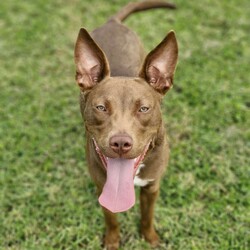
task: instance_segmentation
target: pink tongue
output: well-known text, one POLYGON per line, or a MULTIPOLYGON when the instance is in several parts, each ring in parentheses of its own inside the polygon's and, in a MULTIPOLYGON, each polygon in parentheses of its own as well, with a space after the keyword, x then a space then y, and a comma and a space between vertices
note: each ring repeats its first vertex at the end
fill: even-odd
POLYGON ((133 179, 135 159, 124 159, 118 158, 116 159, 108 158, 107 165, 107 179, 103 189, 102 193, 99 198, 99 203, 104 207, 114 213, 121 212, 125 211, 132 207, 135 203, 135 195, 133 179))

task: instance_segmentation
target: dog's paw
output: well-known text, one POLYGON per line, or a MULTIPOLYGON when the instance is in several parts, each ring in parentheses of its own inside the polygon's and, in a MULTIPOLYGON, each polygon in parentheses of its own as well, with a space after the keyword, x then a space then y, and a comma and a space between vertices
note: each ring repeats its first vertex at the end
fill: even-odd
POLYGON ((109 231, 111 232, 107 232, 104 239, 104 249, 109 250, 118 250, 119 248, 119 240, 120 242, 119 233, 116 231, 109 231))
POLYGON ((104 249, 107 250, 118 250, 119 246, 118 244, 118 247, 115 243, 115 245, 110 245, 105 247, 104 249))
POLYGON ((115 242, 117 243, 109 243, 105 244, 105 248, 103 249, 108 250, 118 250, 119 246, 119 242, 115 242))
POLYGON ((158 234, 154 231, 156 230, 151 230, 149 231, 142 231, 142 235, 145 240, 153 247, 157 247, 158 246, 160 242, 158 234))

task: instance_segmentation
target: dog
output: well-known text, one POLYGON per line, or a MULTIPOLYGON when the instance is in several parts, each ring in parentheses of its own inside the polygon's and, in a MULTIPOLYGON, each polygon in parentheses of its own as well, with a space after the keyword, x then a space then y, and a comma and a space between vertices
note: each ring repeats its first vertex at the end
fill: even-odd
POLYGON ((178 46, 174 31, 170 31, 158 46, 146 55, 139 39, 135 33, 121 23, 132 13, 154 8, 169 8, 174 9, 175 5, 161 1, 145 1, 136 3, 130 3, 113 16, 102 26, 94 30, 90 35, 84 28, 80 28, 75 47, 76 81, 80 88, 80 107, 86 131, 86 155, 89 172, 97 188, 100 203, 103 209, 106 227, 104 242, 106 249, 118 249, 120 240, 119 233, 119 227, 116 217, 116 213, 126 211, 134 205, 135 201, 134 184, 140 186, 141 234, 152 246, 156 246, 160 240, 153 225, 154 205, 159 192, 160 180, 167 165, 169 154, 169 148, 160 108, 162 99, 168 90, 172 87, 174 75, 178 57, 178 46))

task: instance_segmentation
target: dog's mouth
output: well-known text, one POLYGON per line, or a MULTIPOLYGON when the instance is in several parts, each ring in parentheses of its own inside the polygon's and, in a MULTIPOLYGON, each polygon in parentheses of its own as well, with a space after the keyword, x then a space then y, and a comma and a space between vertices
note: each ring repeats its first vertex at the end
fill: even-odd
POLYGON ((147 144, 144 149, 142 154, 141 154, 137 157, 132 159, 118 158, 112 158, 108 157, 103 154, 94 138, 93 137, 94 146, 95 144, 95 149, 101 160, 104 168, 107 170, 108 163, 111 159, 115 160, 116 159, 117 161, 122 160, 122 161, 129 160, 133 160, 134 164, 134 177, 136 172, 140 164, 143 160, 148 150, 150 143, 147 144))
POLYGON ((141 154, 135 158, 131 159, 121 158, 111 158, 104 155, 101 151, 94 138, 93 140, 97 154, 98 154, 107 173, 107 178, 101 194, 99 198, 99 203, 104 207, 114 213, 121 212, 125 211, 131 208, 135 203, 135 196, 134 185, 133 181, 136 171, 143 160, 148 150, 150 143, 147 144, 141 154))

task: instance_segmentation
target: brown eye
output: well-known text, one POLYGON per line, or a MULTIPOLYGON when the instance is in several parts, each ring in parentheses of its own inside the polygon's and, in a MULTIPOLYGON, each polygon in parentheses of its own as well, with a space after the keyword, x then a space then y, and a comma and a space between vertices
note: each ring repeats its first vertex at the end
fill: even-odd
POLYGON ((149 107, 143 106, 139 109, 139 112, 146 113, 149 109, 149 107))
POLYGON ((100 111, 105 112, 106 111, 106 107, 103 105, 99 105, 95 107, 100 111))

